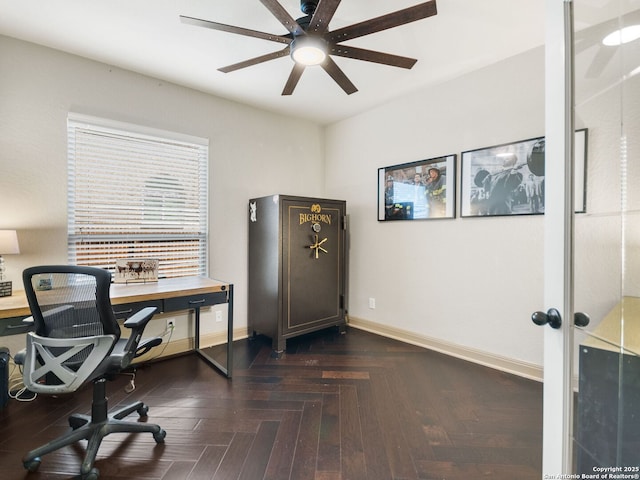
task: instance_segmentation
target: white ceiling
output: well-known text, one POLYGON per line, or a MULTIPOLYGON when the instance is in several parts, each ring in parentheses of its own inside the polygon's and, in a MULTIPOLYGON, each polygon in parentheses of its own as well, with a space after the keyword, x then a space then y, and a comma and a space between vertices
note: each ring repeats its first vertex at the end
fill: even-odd
MULTIPOLYGON (((335 61, 360 91, 348 96, 320 67, 307 68, 292 96, 282 97, 281 92, 292 68, 292 60, 286 57, 226 74, 219 72, 218 68, 281 49, 282 45, 264 40, 226 33, 181 23, 180 14, 281 35, 288 33, 265 7, 257 0, 0 0, 0 34, 43 45, 216 95, 270 110, 327 124, 353 115, 411 91, 439 83, 544 44, 544 0, 437 0, 438 14, 423 20, 353 40, 352 45, 418 59, 417 64, 410 70, 336 57, 335 61)), ((331 30, 416 5, 423 0, 343 0, 330 24, 331 30)), ((278 0, 294 19, 302 16, 299 0, 278 0)), ((581 0, 597 8, 611 0, 581 0)))

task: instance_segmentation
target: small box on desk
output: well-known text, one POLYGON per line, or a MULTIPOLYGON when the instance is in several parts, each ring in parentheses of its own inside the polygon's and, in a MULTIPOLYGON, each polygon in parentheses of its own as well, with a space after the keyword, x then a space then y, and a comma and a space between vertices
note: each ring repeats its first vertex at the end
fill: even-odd
POLYGON ((4 297, 13 295, 12 294, 12 282, 10 281, 4 281, 0 282, 0 297, 4 297))

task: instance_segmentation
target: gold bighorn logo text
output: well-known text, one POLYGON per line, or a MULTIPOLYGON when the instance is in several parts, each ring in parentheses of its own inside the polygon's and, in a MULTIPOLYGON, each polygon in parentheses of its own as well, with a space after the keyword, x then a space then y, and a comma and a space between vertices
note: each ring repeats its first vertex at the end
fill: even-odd
POLYGON ((299 213, 300 225, 309 222, 321 222, 330 225, 332 224, 332 214, 325 214, 321 213, 322 210, 320 204, 312 204, 310 208, 311 213, 299 213))

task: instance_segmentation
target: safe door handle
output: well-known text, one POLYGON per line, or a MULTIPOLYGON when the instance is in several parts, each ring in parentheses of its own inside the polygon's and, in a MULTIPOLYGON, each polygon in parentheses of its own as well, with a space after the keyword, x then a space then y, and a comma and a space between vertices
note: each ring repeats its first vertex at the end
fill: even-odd
POLYGON ((560 329, 562 322, 560 313, 556 308, 552 308, 545 312, 537 311, 532 314, 532 321, 537 325, 542 326, 546 324, 555 329, 560 329))

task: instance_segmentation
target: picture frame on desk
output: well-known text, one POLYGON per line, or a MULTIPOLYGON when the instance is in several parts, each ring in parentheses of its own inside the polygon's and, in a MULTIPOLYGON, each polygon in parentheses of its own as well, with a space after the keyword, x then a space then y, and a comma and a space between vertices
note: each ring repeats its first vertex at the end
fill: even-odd
POLYGON ((158 277, 159 259, 117 259, 116 264, 114 278, 114 283, 135 283, 158 282, 158 277))

